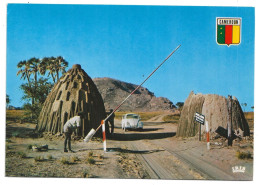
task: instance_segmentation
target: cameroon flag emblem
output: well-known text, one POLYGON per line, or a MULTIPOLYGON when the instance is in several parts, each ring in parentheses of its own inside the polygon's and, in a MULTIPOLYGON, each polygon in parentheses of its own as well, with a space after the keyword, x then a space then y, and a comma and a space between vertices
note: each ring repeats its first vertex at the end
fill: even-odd
POLYGON ((231 44, 236 45, 240 44, 241 40, 241 18, 217 18, 217 43, 221 45, 227 45, 229 46, 231 44))

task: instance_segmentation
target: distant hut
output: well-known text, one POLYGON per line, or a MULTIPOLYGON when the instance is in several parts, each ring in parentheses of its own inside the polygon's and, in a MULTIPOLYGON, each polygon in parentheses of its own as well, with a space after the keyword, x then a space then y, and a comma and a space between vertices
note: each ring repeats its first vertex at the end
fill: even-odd
MULTIPOLYGON (((177 137, 191 137, 196 135, 199 131, 199 124, 194 122, 194 115, 196 112, 200 113, 204 115, 209 124, 210 132, 216 132, 216 130, 221 128, 222 130, 227 129, 228 109, 227 102, 227 98, 218 95, 210 94, 205 95, 201 94, 196 94, 192 91, 186 100, 183 107, 181 114, 177 131, 177 137)), ((232 104, 232 131, 238 133, 242 136, 249 136, 250 134, 249 126, 245 118, 244 114, 238 101, 235 97, 233 97, 232 104)), ((202 125, 202 132, 205 131, 205 126, 202 125)))
MULTIPOLYGON (((84 112, 85 117, 82 121, 82 126, 77 136, 86 136, 91 129, 98 127, 102 119, 104 119, 106 115, 103 100, 96 86, 92 80, 82 68, 81 70, 81 65, 75 64, 72 68, 66 72, 54 86, 52 90, 48 96, 39 115, 38 124, 36 129, 40 132, 49 132, 53 134, 63 133, 63 127, 67 120, 74 116, 79 112, 84 112)), ((100 131, 98 134, 100 135, 100 131)))

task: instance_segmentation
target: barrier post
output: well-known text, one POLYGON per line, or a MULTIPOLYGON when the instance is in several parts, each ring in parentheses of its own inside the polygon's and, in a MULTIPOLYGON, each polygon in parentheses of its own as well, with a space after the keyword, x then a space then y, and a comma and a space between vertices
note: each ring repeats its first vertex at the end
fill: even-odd
POLYGON ((207 149, 210 150, 210 143, 209 132, 209 128, 208 121, 205 121, 206 127, 206 131, 207 145, 207 149))
POLYGON ((106 149, 106 139, 105 126, 104 120, 101 121, 102 128, 103 142, 103 146, 104 152, 108 151, 106 149))

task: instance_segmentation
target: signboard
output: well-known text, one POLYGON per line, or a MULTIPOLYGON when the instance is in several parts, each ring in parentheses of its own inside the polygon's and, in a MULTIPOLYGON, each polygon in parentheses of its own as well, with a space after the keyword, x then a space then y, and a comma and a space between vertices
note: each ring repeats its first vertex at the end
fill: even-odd
POLYGON ((220 45, 229 45, 227 46, 231 45, 229 44, 236 45, 240 44, 241 40, 241 18, 217 18, 217 43, 220 45))
POLYGON ((196 122, 200 123, 200 124, 204 125, 205 120, 205 116, 197 112, 196 112, 194 117, 196 122))

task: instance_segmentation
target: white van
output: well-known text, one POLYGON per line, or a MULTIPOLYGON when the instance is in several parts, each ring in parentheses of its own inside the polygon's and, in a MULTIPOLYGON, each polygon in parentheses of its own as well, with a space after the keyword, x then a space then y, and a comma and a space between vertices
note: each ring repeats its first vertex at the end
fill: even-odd
POLYGON ((138 114, 128 113, 129 114, 125 114, 122 118, 122 128, 123 130, 130 129, 141 129, 139 130, 143 129, 143 122, 140 121, 141 118, 140 117, 138 114))

